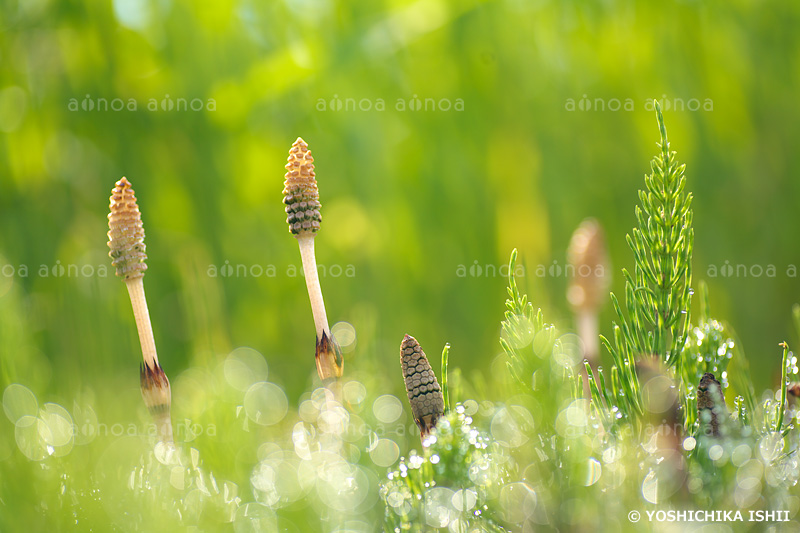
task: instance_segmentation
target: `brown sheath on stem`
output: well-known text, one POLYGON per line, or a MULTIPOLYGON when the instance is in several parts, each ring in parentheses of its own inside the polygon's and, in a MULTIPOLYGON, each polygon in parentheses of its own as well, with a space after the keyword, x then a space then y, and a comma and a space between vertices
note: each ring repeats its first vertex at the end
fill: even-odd
POLYGON ((316 264, 314 245, 314 238, 320 227, 321 220, 319 195, 314 168, 314 160, 305 142, 299 137, 290 150, 286 167, 284 197, 285 210, 290 231, 298 240, 307 288, 316 330, 316 340, 315 361, 320 379, 325 380, 343 376, 343 359, 341 351, 329 327, 316 264))
POLYGON ((108 239, 109 253, 118 276, 124 279, 129 293, 139 336, 143 357, 143 362, 140 368, 140 383, 142 396, 145 404, 158 426, 160 441, 172 442, 172 430, 170 418, 171 391, 169 381, 159 363, 144 291, 143 277, 147 268, 143 226, 134 191, 129 181, 124 177, 116 185, 110 198, 110 206, 108 239))
POLYGON ((401 344, 400 355, 403 374, 406 388, 414 419, 420 430, 421 438, 427 437, 435 427, 438 420, 444 413, 444 401, 440 387, 426 356, 420 345, 414 337, 406 334, 401 344))
POLYGON ((142 395, 145 405, 158 426, 160 440, 168 442, 172 441, 172 431, 170 414, 171 400, 171 388, 167 377, 160 365, 156 362, 153 368, 144 363, 140 364, 140 385, 142 395))
POLYGON ((317 337, 315 355, 315 360, 319 376, 323 380, 333 377, 341 377, 343 372, 343 360, 341 351, 331 333, 329 338, 329 333, 323 331, 321 340, 317 337))

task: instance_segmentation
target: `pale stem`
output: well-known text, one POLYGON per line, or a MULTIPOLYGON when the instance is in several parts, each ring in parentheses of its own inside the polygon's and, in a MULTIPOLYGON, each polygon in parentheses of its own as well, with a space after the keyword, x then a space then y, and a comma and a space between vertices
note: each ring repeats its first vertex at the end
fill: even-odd
POLYGON ((142 351, 144 361, 150 368, 154 368, 158 364, 158 360, 154 338, 148 309, 144 289, 143 280, 142 276, 137 278, 131 279, 125 281, 130 297, 142 351))
POLYGON ((159 435, 159 440, 167 444, 174 443, 173 430, 171 423, 171 417, 169 411, 167 413, 154 417, 159 435))
POLYGON ((320 284, 318 274, 314 248, 314 234, 297 235, 302 260, 302 264, 316 329, 317 340, 322 339, 323 332, 327 333, 328 337, 331 337, 326 314, 325 307, 320 284))
POLYGON ((597 313, 593 310, 588 310, 582 309, 577 312, 576 320, 578 333, 584 344, 585 350, 585 357, 595 368, 599 359, 599 341, 598 318, 597 313))

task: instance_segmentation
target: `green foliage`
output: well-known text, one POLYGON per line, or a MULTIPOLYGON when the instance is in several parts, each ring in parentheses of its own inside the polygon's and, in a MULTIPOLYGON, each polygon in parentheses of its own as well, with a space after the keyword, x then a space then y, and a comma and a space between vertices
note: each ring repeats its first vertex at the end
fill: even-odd
MULTIPOLYGON (((701 281, 699 290, 701 305, 701 309, 697 326, 688 327, 685 344, 681 356, 681 363, 676 370, 676 375, 679 379, 684 416, 684 427, 690 433, 694 433, 697 427, 697 404, 696 391, 698 384, 704 373, 708 372, 714 374, 720 382, 723 392, 729 387, 728 366, 734 357, 738 359, 742 357, 738 349, 738 345, 728 331, 728 327, 721 322, 709 317, 708 290, 707 285, 701 281)), ((743 388, 751 410, 755 405, 751 390, 752 386, 747 382, 746 387, 736 387, 736 391, 743 388)), ((748 411, 744 406, 744 395, 737 398, 737 404, 742 404, 741 417, 745 416, 748 411)), ((748 381, 750 376, 744 376, 748 381)))
MULTIPOLYGON (((633 277, 625 270, 626 313, 612 294, 618 321, 614 326, 614 345, 603 339, 614 360, 608 381, 604 370, 584 363, 589 401, 584 400, 584 384, 574 365, 564 364, 562 340, 518 290, 513 272, 517 250, 511 253, 507 308, 501 341, 510 373, 526 392, 538 438, 533 459, 517 449, 513 455, 521 465, 531 461, 526 470, 540 501, 562 502, 572 496, 588 509, 591 500, 602 508, 613 510, 619 499, 635 493, 651 504, 666 505, 680 494, 689 499, 689 508, 755 509, 760 498, 766 498, 768 508, 781 509, 800 476, 794 411, 786 411, 789 375, 797 374, 796 359, 784 343, 782 380, 778 400, 768 398, 757 406, 746 362, 729 326, 709 316, 708 288, 700 284, 701 308, 696 327, 689 324, 692 242, 691 194, 685 193, 684 169, 670 152, 660 107, 656 105, 662 150, 653 163, 636 214, 639 225, 627 239, 636 259, 633 277), (706 372, 718 376, 723 390, 704 389, 706 406, 698 418, 698 384, 706 372), (558 375, 546 369, 563 369, 562 380, 549 380, 547 388, 537 387, 537 377, 558 375), (734 410, 729 413, 724 396, 725 390, 735 390, 734 410), (536 336, 546 333, 546 350, 535 350, 536 336), (594 487, 612 483, 615 489, 599 495, 594 487), (642 472, 619 481, 614 475, 625 472, 642 472), (718 436, 709 430, 712 417, 718 421, 718 436), (656 354, 663 367, 646 360, 649 354, 656 354)), ((555 523, 575 525, 574 518, 550 508, 555 523)))
MULTIPOLYGON (((618 200, 630 191, 629 178, 649 155, 645 98, 658 86, 674 142, 680 137, 693 167, 696 220, 714 221, 697 234, 694 277, 722 259, 743 264, 796 262, 795 210, 798 200, 798 132, 796 95, 785 75, 800 45, 800 3, 778 2, 763 10, 745 2, 706 4, 683 2, 678 9, 637 2, 635 16, 617 3, 525 2, 314 3, 164 2, 56 3, 11 0, 0 5, 0 391, 19 382, 39 399, 18 421, 0 414, 0 530, 370 531, 384 518, 376 486, 393 459, 420 445, 404 402, 396 423, 377 419, 381 398, 406 402, 396 374, 395 332, 419 328, 420 337, 448 337, 461 350, 447 380, 451 403, 463 399, 460 389, 480 389, 473 427, 506 450, 495 457, 512 481, 484 503, 522 531, 640 530, 624 518, 629 509, 679 507, 798 508, 795 406, 774 390, 756 399, 742 345, 772 345, 785 334, 796 278, 711 279, 716 316, 732 320, 744 344, 727 323, 710 317, 686 328, 686 351, 672 367, 684 401, 687 447, 693 413, 690 388, 715 348, 735 339, 726 395, 734 395, 729 436, 683 450, 684 471, 635 427, 645 416, 633 349, 622 349, 594 373, 589 406, 571 349, 526 301, 514 298, 517 338, 504 334, 504 355, 495 360, 499 277, 460 277, 458 265, 498 265, 498 251, 516 246, 532 266, 557 261, 574 225, 589 213, 600 218, 609 235, 625 234, 618 200), (175 420, 206 429, 199 437, 182 431, 178 464, 158 455, 142 429, 150 421, 141 404, 135 363, 139 355, 127 299, 110 273, 99 204, 122 173, 132 178, 148 203, 148 293, 163 363, 173 384, 175 420), (325 408, 300 363, 308 350, 305 288, 280 210, 273 209, 288 143, 299 134, 313 144, 329 215, 318 252, 331 319, 359 336, 349 349, 345 405, 325 408), (252 346, 269 365, 268 378, 249 365, 244 370, 285 391, 285 417, 274 425, 257 424, 240 377, 241 361, 225 364, 236 346, 252 346), (147 109, 147 101, 215 100, 215 111, 147 109), (450 103, 462 98, 466 111, 396 110, 416 97, 450 103), (138 110, 99 111, 98 100, 138 101, 138 110), (682 109, 689 98, 713 100, 714 111, 682 109), (349 504, 364 496, 356 512, 335 507, 332 493, 349 504), (95 271, 92 275, 58 274, 59 265, 95 271), (115 425, 137 425, 134 436, 110 434, 115 425), (611 112, 607 104, 617 98, 634 108, 611 112), (353 275, 333 276, 330 266, 352 267, 353 275), (89 441, 84 427, 109 429, 89 441), (697 368, 689 366, 691 350, 705 358, 697 368), (517 380, 500 370, 507 357, 517 380), (346 439, 331 429, 345 419, 346 439), (591 142, 573 142, 578 132, 591 142)), ((566 332, 563 278, 521 277, 549 318, 566 332)), ((780 352, 753 350, 752 374, 760 394, 781 364, 780 352)), ((627 343, 619 320, 617 329, 603 328, 612 343, 627 343)), ((611 246, 612 262, 623 263, 626 246, 611 246)), ((615 288, 625 314, 627 295, 623 278, 615 288)), ((783 367, 786 379, 796 379, 790 351, 783 367)))
POLYGON ((499 518, 494 513, 495 505, 490 501, 497 498, 500 488, 510 479, 507 470, 502 466, 506 461, 502 448, 472 426, 472 418, 466 415, 462 405, 458 405, 439 421, 434 435, 425 440, 422 456, 412 452, 407 459, 401 458, 398 469, 390 472, 380 488, 380 494, 385 506, 385 531, 402 531, 423 532, 449 526, 451 530, 468 531, 503 532, 499 518))
POLYGON ((450 344, 445 344, 442 353, 441 375, 442 385, 441 383, 443 396, 445 413, 451 410, 450 395, 450 390, 448 382, 448 372, 450 344))
POLYGON ((783 348, 781 372, 781 386, 780 403, 776 415, 774 432, 778 433, 782 431, 783 421, 786 411, 787 395, 787 390, 788 382, 787 375, 789 359, 789 349, 787 343, 784 342, 780 344, 783 348))
MULTIPOLYGON (((651 173, 645 177, 646 190, 639 190, 640 205, 635 210, 638 226, 625 238, 635 257, 634 275, 624 268, 626 314, 613 292, 611 298, 618 322, 613 323, 613 344, 603 335, 600 340, 612 355, 611 396, 604 389, 602 394, 592 378, 591 399, 596 408, 607 416, 612 407, 622 416, 611 419, 615 425, 618 419, 634 419, 644 414, 639 377, 636 372, 635 362, 642 357, 656 356, 668 366, 677 366, 680 373, 681 355, 686 344, 686 327, 689 321, 689 310, 691 295, 693 231, 691 206, 692 194, 686 192, 685 165, 679 165, 670 147, 660 105, 655 101, 656 116, 661 136, 660 151, 651 163, 651 173)), ((602 370, 598 370, 600 382, 605 382, 602 370)))
POLYGON ((793 319, 797 335, 800 336, 800 304, 794 304, 792 311, 793 319))
POLYGON ((534 310, 532 303, 527 301, 527 295, 521 295, 517 286, 515 273, 517 252, 515 248, 511 254, 509 265, 508 286, 507 290, 509 298, 506 302, 505 320, 501 324, 503 335, 499 341, 508 358, 507 367, 512 377, 523 387, 531 390, 545 386, 549 382, 550 364, 553 359, 553 355, 558 346, 557 332, 554 326, 545 323, 541 309, 534 310))
POLYGON ((660 152, 651 163, 651 173, 645 177, 646 190, 639 190, 640 205, 635 210, 638 227, 625 237, 635 257, 634 274, 624 268, 626 316, 614 294, 612 299, 619 323, 620 337, 615 326, 615 348, 604 337, 603 342, 612 353, 618 365, 628 365, 631 359, 644 355, 656 355, 670 366, 677 364, 685 341, 685 328, 689 321, 689 310, 691 301, 692 255, 694 236, 691 207, 692 195, 686 191, 685 165, 679 165, 670 147, 660 105, 655 102, 656 114, 661 135, 660 152))

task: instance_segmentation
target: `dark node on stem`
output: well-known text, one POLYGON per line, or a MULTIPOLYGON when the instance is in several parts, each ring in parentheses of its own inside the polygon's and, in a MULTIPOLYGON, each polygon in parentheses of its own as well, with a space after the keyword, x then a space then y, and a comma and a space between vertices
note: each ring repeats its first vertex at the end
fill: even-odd
POLYGON ((420 430, 421 438, 428 436, 435 427, 438 420, 444 413, 444 400, 439 384, 424 352, 415 338, 406 334, 402 342, 400 352, 402 369, 406 388, 414 419, 420 430))

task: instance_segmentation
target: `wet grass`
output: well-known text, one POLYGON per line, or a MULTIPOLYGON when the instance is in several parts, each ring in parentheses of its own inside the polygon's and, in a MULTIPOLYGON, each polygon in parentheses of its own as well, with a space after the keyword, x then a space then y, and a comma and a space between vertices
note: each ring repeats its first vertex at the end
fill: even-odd
MULTIPOLYGON (((691 211, 682 169, 674 160, 659 111, 661 145, 637 213, 639 226, 628 240, 635 260, 621 301, 614 298, 617 323, 614 337, 603 342, 615 361, 608 369, 585 364, 580 337, 552 326, 515 283, 516 250, 511 253, 506 306, 499 355, 493 356, 490 373, 467 380, 458 372, 459 351, 444 347, 440 374, 446 411, 432 434, 421 441, 407 400, 387 393, 401 377, 400 367, 384 369, 364 356, 349 366, 334 391, 320 384, 308 364, 309 388, 296 398, 290 395, 259 352, 246 346, 186 368, 172 379, 174 447, 163 442, 133 383, 113 374, 75 388, 62 399, 38 393, 36 381, 7 384, 2 399, 5 415, 0 433, 0 531, 153 531, 400 531, 637 530, 653 527, 654 512, 672 510, 741 512, 741 520, 726 525, 735 530, 764 530, 757 511, 786 511, 770 527, 786 531, 798 526, 794 518, 800 508, 797 418, 789 383, 798 373, 797 358, 784 343, 774 356, 783 360, 781 384, 757 397, 744 356, 729 325, 711 315, 705 287, 700 289, 701 311, 692 322, 687 312, 691 296, 691 211), (631 521, 631 511, 641 512, 642 523, 631 521), (581 373, 590 375, 586 393, 581 373)), ((355 338, 349 338, 341 347, 346 354, 355 350, 355 338)), ((358 342, 371 347, 376 340, 365 335, 358 342)))

